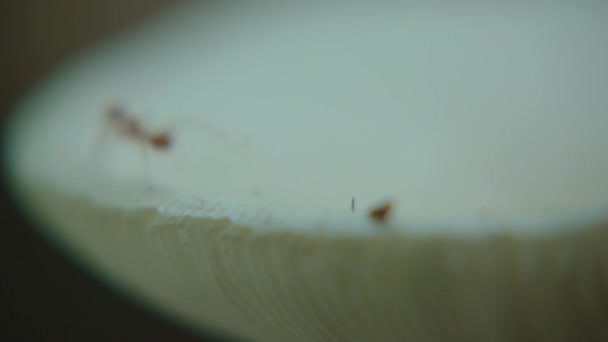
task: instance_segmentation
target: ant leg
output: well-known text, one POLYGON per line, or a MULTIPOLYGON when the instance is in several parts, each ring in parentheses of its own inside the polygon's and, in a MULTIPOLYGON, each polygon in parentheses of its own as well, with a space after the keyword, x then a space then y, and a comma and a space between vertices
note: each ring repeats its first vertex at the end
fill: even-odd
POLYGON ((99 129, 97 135, 89 147, 86 154, 90 159, 97 160, 93 157, 95 157, 99 154, 101 147, 106 140, 110 132, 110 128, 108 124, 104 122, 101 129, 99 129))
POLYGON ((250 143, 248 139, 236 139, 226 132, 215 127, 202 118, 189 118, 183 119, 175 120, 167 127, 167 131, 174 132, 178 129, 187 128, 193 128, 200 131, 209 137, 214 141, 222 144, 227 147, 231 147, 231 149, 241 155, 246 155, 248 152, 250 143))
POLYGON ((203 131, 212 136, 216 139, 225 139, 227 134, 224 132, 214 127, 210 124, 204 120, 200 118, 192 119, 194 118, 183 118, 178 120, 174 120, 168 128, 169 131, 174 131, 178 128, 187 127, 194 127, 202 131, 203 131))

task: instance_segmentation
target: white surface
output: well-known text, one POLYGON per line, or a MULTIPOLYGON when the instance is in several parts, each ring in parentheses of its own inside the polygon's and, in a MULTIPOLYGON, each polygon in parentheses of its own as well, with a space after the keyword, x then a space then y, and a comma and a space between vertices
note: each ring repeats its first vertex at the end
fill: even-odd
POLYGON ((152 127, 159 128, 180 120, 203 119, 226 134, 225 139, 215 138, 192 126, 175 130, 175 148, 167 153, 148 153, 152 182, 186 199, 193 193, 205 197, 257 198, 309 210, 324 209, 349 216, 351 196, 356 198, 358 213, 353 220, 365 221, 365 209, 386 198, 396 199, 395 222, 422 222, 471 227, 479 224, 519 221, 510 227, 527 227, 549 218, 578 218, 604 210, 608 204, 608 112, 608 8, 606 4, 567 6, 463 5, 447 7, 420 4, 361 5, 235 5, 209 9, 198 4, 169 15, 86 56, 62 70, 19 110, 31 114, 28 131, 14 148, 23 168, 71 185, 90 168, 121 181, 146 177, 137 145, 111 138, 93 158, 89 152, 101 128, 102 108, 116 99, 152 127))

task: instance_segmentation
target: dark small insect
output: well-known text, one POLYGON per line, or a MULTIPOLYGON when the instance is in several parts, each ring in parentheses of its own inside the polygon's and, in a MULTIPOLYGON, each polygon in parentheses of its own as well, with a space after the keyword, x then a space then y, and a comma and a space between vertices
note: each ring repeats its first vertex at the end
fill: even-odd
POLYGON ((371 209, 368 215, 370 219, 371 219, 378 222, 385 222, 389 213, 391 212, 393 206, 393 202, 388 202, 384 204, 375 208, 371 209))
POLYGON ((351 211, 354 212, 355 210, 355 199, 356 198, 352 197, 351 202, 351 211))

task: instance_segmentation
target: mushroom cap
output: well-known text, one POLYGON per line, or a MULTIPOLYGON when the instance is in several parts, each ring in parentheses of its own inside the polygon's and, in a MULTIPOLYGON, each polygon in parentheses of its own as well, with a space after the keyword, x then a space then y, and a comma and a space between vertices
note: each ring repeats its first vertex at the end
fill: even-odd
MULTIPOLYGON (((545 340, 605 340, 607 253, 608 174, 607 65, 608 5, 583 2, 575 9, 562 4, 535 8, 517 5, 469 5, 448 10, 429 4, 421 6, 408 2, 386 5, 219 5, 212 10, 194 3, 152 21, 138 31, 116 39, 67 66, 22 102, 8 135, 7 154, 14 189, 33 217, 41 221, 41 232, 118 290, 195 329, 214 327, 244 338, 267 341, 304 340, 512 341, 538 338, 545 340), (101 125, 97 111, 119 92, 149 123, 174 119, 177 111, 208 119, 228 133, 225 141, 192 130, 179 133, 180 144, 164 154, 148 153, 151 178, 146 178, 138 145, 107 138, 98 154, 90 150, 101 125), (381 228, 367 214, 385 197, 397 198, 381 228), (351 210, 353 193, 357 200, 357 211, 351 210)), ((159 136, 158 147, 171 141, 159 136)))

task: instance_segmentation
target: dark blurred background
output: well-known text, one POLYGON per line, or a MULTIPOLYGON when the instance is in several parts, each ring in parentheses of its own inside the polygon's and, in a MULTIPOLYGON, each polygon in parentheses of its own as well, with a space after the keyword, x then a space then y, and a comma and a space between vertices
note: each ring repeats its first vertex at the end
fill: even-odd
MULTIPOLYGON (((6 187, 5 165, 3 160, 0 177, 0 224, 0 341, 56 340, 102 341, 113 340, 167 340, 180 341, 229 340, 216 334, 201 336, 177 326, 159 316, 123 299, 77 267, 35 233, 24 215, 20 215, 6 187)), ((161 0, 1 0, 0 5, 0 126, 2 134, 9 110, 18 98, 32 86, 45 77, 52 68, 102 39, 106 38, 174 5, 177 1, 161 0)))

